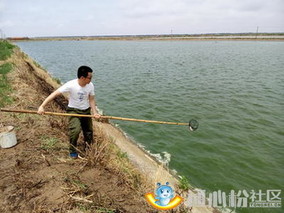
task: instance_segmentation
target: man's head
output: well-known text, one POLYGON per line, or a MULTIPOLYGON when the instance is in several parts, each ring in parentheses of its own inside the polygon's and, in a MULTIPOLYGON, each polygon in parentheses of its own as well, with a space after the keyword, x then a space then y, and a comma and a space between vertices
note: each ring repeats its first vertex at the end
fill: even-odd
POLYGON ((90 83, 92 78, 92 72, 93 72, 91 68, 87 66, 82 66, 78 68, 78 71, 77 76, 79 80, 79 82, 81 86, 85 86, 85 85, 90 83))
POLYGON ((77 76, 80 80, 81 77, 87 78, 85 77, 88 77, 88 73, 92 73, 93 71, 90 67, 86 66, 80 66, 78 69, 77 76))

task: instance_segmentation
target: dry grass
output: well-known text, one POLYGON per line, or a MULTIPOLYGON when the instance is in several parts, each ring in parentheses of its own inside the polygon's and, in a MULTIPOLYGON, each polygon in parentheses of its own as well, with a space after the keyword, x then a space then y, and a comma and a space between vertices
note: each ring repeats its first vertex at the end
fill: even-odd
POLYGON ((150 186, 147 182, 145 177, 139 172, 137 168, 133 166, 133 165, 128 158, 126 153, 122 153, 121 151, 107 135, 98 127, 95 127, 95 143, 90 146, 86 153, 86 162, 84 166, 94 167, 98 166, 102 166, 110 170, 121 180, 121 184, 125 184, 138 193, 143 193, 145 190, 145 188, 150 188, 150 186))
MULTIPOLYGON (((125 212, 119 208, 114 208, 112 204, 118 201, 102 193, 104 189, 95 191, 89 183, 84 182, 82 174, 83 173, 91 169, 98 168, 104 168, 104 170, 116 177, 115 187, 110 190, 114 190, 119 186, 127 187, 131 195, 137 198, 141 197, 142 199, 146 188, 151 188, 143 177, 132 164, 131 164, 126 155, 122 154, 118 148, 103 132, 99 127, 95 127, 95 142, 87 150, 84 158, 81 158, 80 164, 80 168, 78 171, 66 176, 64 180, 67 185, 63 190, 68 194, 69 198, 65 205, 64 209, 76 209, 81 212, 125 212)), ((113 197, 119 196, 117 194, 113 197)))

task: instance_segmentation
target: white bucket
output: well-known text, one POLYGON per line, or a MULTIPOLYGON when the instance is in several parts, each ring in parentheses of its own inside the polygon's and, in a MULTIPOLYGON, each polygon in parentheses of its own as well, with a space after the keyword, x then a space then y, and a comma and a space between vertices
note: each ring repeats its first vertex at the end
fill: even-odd
POLYGON ((12 126, 8 126, 0 128, 0 146, 3 148, 9 148, 15 146, 17 143, 16 135, 14 129, 14 127, 12 126))

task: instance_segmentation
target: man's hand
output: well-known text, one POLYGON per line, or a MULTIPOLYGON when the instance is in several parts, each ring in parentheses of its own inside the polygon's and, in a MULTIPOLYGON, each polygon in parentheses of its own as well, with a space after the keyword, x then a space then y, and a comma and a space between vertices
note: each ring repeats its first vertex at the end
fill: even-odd
POLYGON ((98 119, 102 116, 101 115, 96 113, 97 114, 95 114, 92 116, 96 119, 98 119))
POLYGON ((37 113, 42 115, 42 113, 43 115, 45 111, 43 107, 41 105, 38 109, 37 113))

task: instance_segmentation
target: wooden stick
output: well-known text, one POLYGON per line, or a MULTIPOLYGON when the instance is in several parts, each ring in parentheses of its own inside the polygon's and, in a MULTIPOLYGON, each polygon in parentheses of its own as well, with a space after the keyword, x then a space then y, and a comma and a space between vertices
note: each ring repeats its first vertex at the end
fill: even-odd
MULTIPOLYGON (((162 124, 179 125, 183 125, 187 126, 190 124, 188 123, 169 122, 164 121, 146 120, 130 118, 119 117, 111 116, 100 116, 100 118, 107 119, 121 120, 128 121, 142 122, 149 123, 162 124)), ((67 113, 49 112, 44 112, 45 115, 53 115, 60 116, 85 117, 89 117, 94 118, 94 116, 92 115, 90 115, 75 114, 67 113)), ((25 113, 34 114, 38 114, 37 111, 28 110, 24 110, 8 109, 1 108, 0 111, 5 112, 25 113)))

